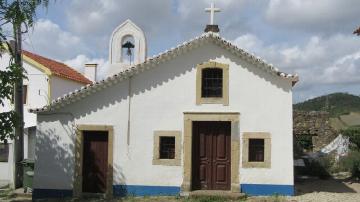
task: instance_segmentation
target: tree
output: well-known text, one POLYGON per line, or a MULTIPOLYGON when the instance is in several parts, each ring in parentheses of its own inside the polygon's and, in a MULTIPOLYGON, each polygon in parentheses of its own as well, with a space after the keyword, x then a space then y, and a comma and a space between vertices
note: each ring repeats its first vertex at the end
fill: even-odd
POLYGON ((0 0, 0 52, 8 51, 11 57, 8 67, 4 71, 0 71, 0 105, 4 106, 6 100, 14 98, 15 109, 8 112, 4 112, 0 113, 0 141, 5 142, 6 143, 8 139, 15 139, 14 162, 15 160, 15 189, 21 185, 21 168, 19 164, 23 159, 23 127, 24 123, 23 116, 23 96, 22 82, 25 77, 23 68, 21 55, 22 51, 21 45, 22 39, 22 34, 28 31, 29 28, 33 26, 36 15, 36 8, 40 5, 48 6, 48 0, 0 0), (8 36, 5 31, 4 27, 12 24, 12 29, 13 35, 8 36), (8 39, 14 39, 14 43, 9 44, 8 39), (13 132, 15 127, 15 134, 13 132))

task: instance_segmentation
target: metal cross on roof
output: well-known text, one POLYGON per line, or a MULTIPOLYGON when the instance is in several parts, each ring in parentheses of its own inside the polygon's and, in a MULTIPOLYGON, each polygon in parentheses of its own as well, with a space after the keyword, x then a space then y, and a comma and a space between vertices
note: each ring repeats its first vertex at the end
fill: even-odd
POLYGON ((220 8, 215 8, 215 7, 214 3, 211 3, 211 7, 209 8, 205 8, 206 13, 207 12, 210 12, 210 25, 214 25, 214 16, 215 12, 219 12, 221 11, 220 8))

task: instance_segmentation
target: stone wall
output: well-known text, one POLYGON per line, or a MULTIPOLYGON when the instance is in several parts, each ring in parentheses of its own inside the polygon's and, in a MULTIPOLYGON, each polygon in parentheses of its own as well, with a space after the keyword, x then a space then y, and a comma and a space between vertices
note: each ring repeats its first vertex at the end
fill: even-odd
POLYGON ((293 116, 294 125, 293 126, 293 134, 295 138, 301 135, 308 135, 312 136, 313 151, 319 151, 320 149, 328 144, 337 137, 338 133, 335 129, 331 127, 330 122, 330 118, 329 113, 321 111, 314 111, 310 112, 300 111, 294 111, 293 116))

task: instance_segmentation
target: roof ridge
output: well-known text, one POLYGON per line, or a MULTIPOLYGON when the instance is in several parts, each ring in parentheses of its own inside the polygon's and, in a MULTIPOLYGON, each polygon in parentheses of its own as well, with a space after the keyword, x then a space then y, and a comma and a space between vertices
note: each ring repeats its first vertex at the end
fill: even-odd
POLYGON ((240 48, 229 41, 221 37, 216 33, 208 32, 180 44, 151 57, 146 59, 143 63, 139 63, 106 78, 94 83, 89 84, 85 86, 78 90, 76 90, 54 100, 48 105, 41 108, 30 109, 29 111, 35 113, 41 112, 48 111, 55 108, 59 108, 71 102, 74 102, 79 99, 74 99, 77 95, 82 93, 91 94, 102 88, 106 88, 120 81, 140 72, 144 71, 144 69, 149 69, 148 64, 152 67, 170 59, 167 55, 175 54, 175 57, 187 51, 187 49, 183 50, 182 49, 187 47, 191 49, 190 45, 194 44, 196 46, 203 42, 203 40, 210 39, 216 39, 222 43, 215 43, 221 46, 227 50, 234 49, 230 52, 239 56, 245 56, 245 58, 261 65, 266 68, 271 72, 285 79, 289 79, 293 82, 293 86, 298 80, 298 75, 287 74, 282 72, 271 64, 267 64, 264 60, 245 50, 240 48), (64 105, 64 101, 67 101, 64 105))

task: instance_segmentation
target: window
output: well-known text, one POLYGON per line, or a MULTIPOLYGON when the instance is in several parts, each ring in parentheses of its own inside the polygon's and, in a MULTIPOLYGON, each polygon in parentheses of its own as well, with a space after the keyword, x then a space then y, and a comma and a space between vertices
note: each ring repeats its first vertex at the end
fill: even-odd
POLYGON ((181 166, 179 165, 181 165, 180 156, 181 158, 181 132, 179 131, 154 131, 154 142, 153 161, 153 165, 181 166))
POLYGON ((222 92, 223 84, 222 86, 223 74, 223 70, 219 68, 207 68, 202 70, 202 82, 201 97, 222 97, 222 92))
POLYGON ((160 157, 158 158, 163 159, 174 159, 175 157, 175 137, 159 137, 160 139, 160 157))
POLYGON ((0 162, 8 162, 9 150, 9 144, 1 143, 0 144, 0 162))
POLYGON ((264 160, 264 139, 249 139, 249 162, 263 162, 264 160))
POLYGON ((197 65, 196 88, 196 105, 205 104, 219 104, 228 105, 229 101, 229 89, 228 85, 229 81, 229 67, 227 64, 223 64, 215 62, 209 62, 201 64, 197 65))
POLYGON ((23 85, 23 104, 27 104, 27 96, 28 86, 27 85, 23 85))
MULTIPOLYGON (((28 86, 27 85, 23 85, 23 104, 27 104, 27 96, 28 86)), ((11 97, 11 104, 14 104, 14 93, 16 92, 14 92, 11 97)))
POLYGON ((270 133, 264 132, 245 132, 242 136, 243 141, 242 152, 243 152, 242 159, 242 167, 245 168, 270 168, 271 166, 271 137, 270 133))

